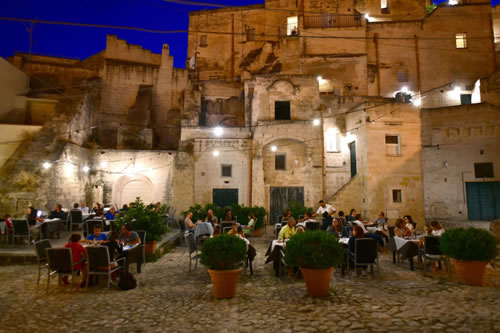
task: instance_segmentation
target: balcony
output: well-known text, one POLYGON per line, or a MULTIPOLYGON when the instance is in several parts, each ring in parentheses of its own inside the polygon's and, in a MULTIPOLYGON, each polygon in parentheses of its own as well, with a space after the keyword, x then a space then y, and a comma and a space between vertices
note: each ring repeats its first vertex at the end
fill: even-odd
POLYGON ((318 28, 322 29, 327 28, 358 27, 361 27, 362 25, 361 15, 349 15, 327 14, 315 16, 304 16, 304 29, 313 29, 318 28))

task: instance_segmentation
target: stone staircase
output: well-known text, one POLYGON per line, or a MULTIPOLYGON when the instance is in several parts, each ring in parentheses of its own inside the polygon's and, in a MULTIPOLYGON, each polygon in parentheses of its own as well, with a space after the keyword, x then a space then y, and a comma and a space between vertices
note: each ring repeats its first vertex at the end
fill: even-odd
POLYGON ((352 178, 338 190, 325 201, 330 204, 338 210, 336 211, 343 210, 347 215, 349 209, 357 207, 361 207, 361 178, 358 174, 352 178))

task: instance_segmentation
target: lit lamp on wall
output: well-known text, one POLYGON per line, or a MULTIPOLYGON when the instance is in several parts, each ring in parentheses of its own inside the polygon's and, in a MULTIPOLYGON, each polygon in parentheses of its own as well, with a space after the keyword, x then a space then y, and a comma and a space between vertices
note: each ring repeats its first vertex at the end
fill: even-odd
POLYGON ((43 168, 46 169, 46 170, 51 168, 51 163, 47 162, 44 162, 42 165, 43 168))
POLYGON ((270 149, 271 149, 272 152, 276 152, 277 150, 277 146, 273 145, 272 145, 270 149))

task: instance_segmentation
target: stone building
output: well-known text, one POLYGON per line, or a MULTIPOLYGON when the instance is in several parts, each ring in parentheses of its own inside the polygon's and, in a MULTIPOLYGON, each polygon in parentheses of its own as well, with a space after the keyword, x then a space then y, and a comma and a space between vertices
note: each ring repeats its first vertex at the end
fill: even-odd
POLYGON ((4 175, 11 175, 27 153, 40 158, 25 170, 28 181, 4 183, 18 189, 2 196, 3 207, 24 207, 28 200, 46 208, 61 200, 66 204, 83 199, 119 205, 131 201, 136 193, 148 201, 164 201, 183 211, 193 204, 213 202, 221 206, 233 203, 263 206, 269 211, 268 222, 273 223, 292 200, 315 207, 321 198, 343 210, 355 208, 370 220, 383 210, 391 220, 409 214, 419 222, 433 218, 454 220, 489 220, 500 217, 498 178, 500 135, 497 77, 497 63, 491 2, 479 0, 465 0, 433 7, 424 0, 393 1, 355 0, 302 1, 268 0, 264 4, 191 12, 190 17, 186 69, 175 69, 166 44, 159 55, 108 35, 106 49, 84 61, 17 54, 9 61, 31 77, 32 94, 57 101, 53 121, 44 123, 39 135, 16 152, 3 168, 4 175), (41 157, 55 162, 52 168, 40 170, 41 157), (43 183, 63 175, 62 181, 43 187, 43 183))

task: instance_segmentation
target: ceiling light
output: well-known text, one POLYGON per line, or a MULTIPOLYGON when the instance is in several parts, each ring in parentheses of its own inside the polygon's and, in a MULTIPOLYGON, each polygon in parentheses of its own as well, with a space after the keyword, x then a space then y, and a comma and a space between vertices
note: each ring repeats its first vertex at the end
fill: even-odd
POLYGON ((212 153, 214 157, 218 157, 220 154, 221 153, 217 150, 213 151, 212 153))
POLYGON ((277 146, 273 145, 272 147, 271 145, 271 150, 272 152, 276 152, 277 150, 277 146))
POLYGON ((214 128, 214 134, 218 137, 220 137, 223 133, 223 128, 219 126, 218 126, 214 128))

